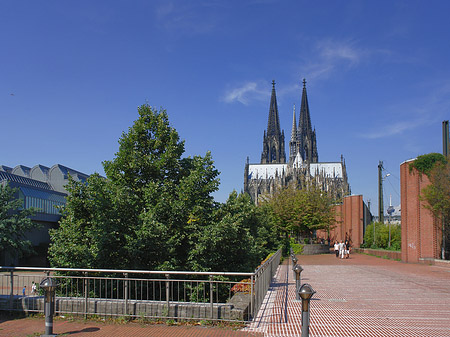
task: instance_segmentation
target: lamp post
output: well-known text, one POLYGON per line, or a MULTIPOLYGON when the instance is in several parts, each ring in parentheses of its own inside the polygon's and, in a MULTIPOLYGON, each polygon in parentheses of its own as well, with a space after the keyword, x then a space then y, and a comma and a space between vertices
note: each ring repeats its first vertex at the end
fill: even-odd
POLYGON ((389 232, 389 236, 388 247, 391 247, 391 220, 392 214, 393 214, 395 210, 393 206, 392 205, 392 200, 390 195, 390 205, 387 210, 387 212, 389 216, 388 220, 389 232))
POLYGON ((45 294, 44 312, 45 316, 45 334, 40 337, 46 337, 57 336, 53 332, 53 319, 55 300, 55 291, 57 287, 57 283, 56 280, 50 277, 46 277, 41 281, 39 286, 44 290, 45 294))
POLYGON ((294 255, 292 258, 293 265, 295 266, 298 260, 294 255))
MULTIPOLYGON (((378 170, 378 177, 379 187, 378 191, 379 207, 379 221, 380 223, 384 223, 384 214, 383 195, 383 182, 386 178, 386 177, 390 176, 390 173, 388 173, 383 177, 382 173, 383 167, 383 161, 379 161, 378 170)), ((374 246, 376 245, 375 224, 374 225, 374 246)))
POLYGON ((301 281, 301 273, 303 270, 303 269, 299 264, 295 265, 293 269, 295 273, 296 277, 296 299, 299 300, 300 300, 299 287, 300 289, 301 281))
POLYGON ((313 289, 311 285, 304 283, 298 291, 300 298, 301 296, 302 302, 302 323, 301 336, 304 337, 309 337, 309 319, 310 313, 309 315, 310 301, 311 297, 316 293, 313 289))

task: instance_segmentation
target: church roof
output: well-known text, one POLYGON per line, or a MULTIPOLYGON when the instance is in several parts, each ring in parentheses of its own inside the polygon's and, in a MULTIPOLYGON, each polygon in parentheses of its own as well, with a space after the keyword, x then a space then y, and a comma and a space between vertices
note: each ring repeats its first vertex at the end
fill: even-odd
POLYGON ((325 162, 323 163, 311 163, 310 166, 310 173, 313 177, 314 176, 318 174, 323 175, 328 178, 343 178, 343 167, 341 162, 325 162))
MULTIPOLYGON (((292 165, 290 164, 249 164, 249 179, 269 179, 274 178, 278 175, 279 176, 283 175, 292 165)), ((313 177, 317 175, 322 175, 328 178, 343 178, 343 166, 341 162, 326 162, 322 163, 313 163, 309 164, 309 168, 310 174, 313 177)), ((302 166, 305 167, 306 165, 302 166)))
POLYGON ((273 178, 278 175, 280 177, 287 168, 288 164, 250 164, 249 167, 249 179, 268 179, 273 178))

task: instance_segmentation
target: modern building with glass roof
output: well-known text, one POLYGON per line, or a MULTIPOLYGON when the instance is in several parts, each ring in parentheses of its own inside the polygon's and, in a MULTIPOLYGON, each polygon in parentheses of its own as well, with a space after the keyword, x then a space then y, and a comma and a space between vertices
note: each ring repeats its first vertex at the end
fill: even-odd
MULTIPOLYGON (((23 201, 23 207, 26 209, 33 208, 37 210, 36 214, 30 219, 42 225, 40 229, 29 233, 28 237, 35 247, 41 247, 45 252, 50 240, 48 230, 51 228, 56 228, 61 217, 60 208, 65 205, 68 193, 65 188, 69 180, 69 175, 76 181, 80 181, 85 182, 89 176, 85 174, 59 164, 56 164, 50 168, 42 165, 37 165, 31 168, 23 165, 19 165, 13 168, 4 165, 0 165, 0 185, 8 185, 12 188, 16 189, 16 196, 23 201)), ((0 264, 9 264, 13 263, 17 264, 17 259, 14 261, 5 261, 4 257, 0 260, 0 264)))

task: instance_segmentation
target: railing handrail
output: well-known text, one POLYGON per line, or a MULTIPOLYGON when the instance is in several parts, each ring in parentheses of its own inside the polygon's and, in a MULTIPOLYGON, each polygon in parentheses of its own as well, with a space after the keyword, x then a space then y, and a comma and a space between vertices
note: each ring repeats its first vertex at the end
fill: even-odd
POLYGON ((138 270, 132 270, 110 269, 98 269, 64 268, 36 267, 14 267, 0 266, 0 271, 22 271, 38 271, 47 272, 58 271, 77 272, 110 273, 115 273, 146 274, 158 274, 181 275, 186 275, 227 276, 251 276, 256 274, 255 273, 249 272, 206 272, 184 271, 160 271, 138 270))

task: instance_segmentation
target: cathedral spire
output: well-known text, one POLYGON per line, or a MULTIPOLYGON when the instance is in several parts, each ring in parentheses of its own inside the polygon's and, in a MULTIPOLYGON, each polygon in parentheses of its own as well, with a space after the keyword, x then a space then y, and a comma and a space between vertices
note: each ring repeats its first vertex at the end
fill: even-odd
POLYGON ((272 84, 272 91, 269 109, 269 114, 267 132, 265 132, 263 142, 263 151, 261 157, 261 163, 286 163, 285 147, 284 136, 284 132, 281 132, 280 125, 278 110, 275 87, 275 82, 273 79, 272 84))
POLYGON ((270 104, 269 111, 269 115, 267 132, 267 136, 278 136, 281 134, 278 110, 276 95, 275 88, 275 82, 273 79, 272 84, 272 91, 270 104))
POLYGON ((300 132, 304 133, 312 131, 311 124, 309 108, 307 95, 306 86, 306 81, 307 80, 303 79, 303 86, 301 104, 300 111, 299 128, 300 132))
POLYGON ((311 121, 308 101, 306 87, 306 81, 307 80, 303 79, 303 85, 301 103, 300 111, 299 126, 297 131, 299 136, 300 149, 303 159, 308 162, 313 163, 318 162, 318 157, 316 141, 316 136, 315 129, 313 132, 311 125, 311 121))
POLYGON ((295 104, 294 102, 293 109, 293 119, 291 135, 290 143, 289 144, 290 148, 290 153, 289 162, 293 162, 298 152, 298 138, 296 120, 295 104))

